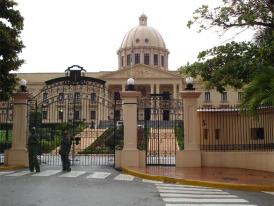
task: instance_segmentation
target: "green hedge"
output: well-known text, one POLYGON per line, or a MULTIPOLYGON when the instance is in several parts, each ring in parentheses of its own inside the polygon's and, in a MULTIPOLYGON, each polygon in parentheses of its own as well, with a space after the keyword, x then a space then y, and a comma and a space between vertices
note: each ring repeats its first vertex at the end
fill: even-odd
POLYGON ((184 131, 183 127, 176 127, 175 130, 175 134, 178 144, 180 150, 183 150, 184 148, 184 131))

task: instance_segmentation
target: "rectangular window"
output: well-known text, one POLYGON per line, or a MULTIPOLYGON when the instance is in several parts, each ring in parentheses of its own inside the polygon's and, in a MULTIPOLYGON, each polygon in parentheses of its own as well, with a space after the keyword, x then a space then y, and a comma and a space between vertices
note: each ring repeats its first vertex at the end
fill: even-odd
POLYGON ((96 111, 91 111, 91 117, 89 117, 93 120, 97 119, 96 118, 96 111))
POLYGON ((80 93, 79 92, 75 92, 75 100, 78 100, 79 102, 80 98, 80 93))
POLYGON ((72 100, 73 98, 73 94, 69 93, 68 95, 68 99, 72 100))
POLYGON ((60 110, 58 114, 58 116, 59 120, 63 120, 63 110, 60 110))
POLYGON ((60 101, 64 101, 64 93, 59 93, 58 100, 60 101))
POLYGON ((156 54, 154 54, 154 65, 157 66, 158 64, 158 55, 156 54))
POLYGON ((242 101, 243 99, 243 92, 238 92, 238 101, 242 101))
POLYGON ((124 56, 121 56, 121 66, 124 66, 124 56))
POLYGON ((48 97, 48 93, 43 93, 43 100, 44 102, 47 101, 48 97))
POLYGON ((144 56, 144 64, 149 65, 149 53, 145 53, 144 56))
POLYGON ((135 55, 135 64, 139 64, 140 62, 140 55, 141 54, 137 53, 135 55))
POLYGON ((164 56, 161 56, 161 66, 164 67, 164 56))
POLYGON ((251 139, 257 140, 264 139, 264 128, 251 128, 251 139))
POLYGON ((206 141, 208 138, 208 129, 203 129, 203 137, 206 141))
POLYGON ((74 110, 74 120, 80 120, 80 113, 77 109, 75 112, 74 110))
POLYGON ((131 55, 127 55, 127 66, 129 66, 131 62, 131 55))
POLYGON ((222 94, 221 92, 221 102, 227 102, 227 92, 223 92, 222 94))
POLYGON ((145 120, 150 120, 151 118, 151 108, 145 108, 144 112, 145 120))
POLYGON ((168 91, 164 91, 162 94, 162 100, 170 100, 170 93, 168 91))
POLYGON ((121 92, 114 92, 114 99, 117 100, 121 100, 120 93, 121 92))
POLYGON ((220 129, 215 129, 215 138, 217 141, 220 137, 220 129))
POLYGON ((43 111, 42 114, 42 118, 43 120, 47 119, 48 112, 47 111, 43 111))
POLYGON ((94 102, 96 101, 96 93, 91 93, 91 101, 94 102))
POLYGON ((205 92, 204 95, 205 95, 204 98, 205 96, 204 101, 206 102, 210 102, 211 101, 210 98, 210 92, 205 92))
POLYGON ((170 113, 170 111, 168 110, 163 110, 163 120, 165 121, 169 121, 170 117, 169 119, 170 113))
POLYGON ((114 115, 115 121, 121 120, 120 119, 120 110, 116 110, 114 111, 114 115))

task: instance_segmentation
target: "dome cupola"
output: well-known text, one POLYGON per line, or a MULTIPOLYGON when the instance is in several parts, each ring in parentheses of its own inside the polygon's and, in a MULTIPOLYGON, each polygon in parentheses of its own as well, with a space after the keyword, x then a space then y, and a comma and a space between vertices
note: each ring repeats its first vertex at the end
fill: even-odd
POLYGON ((144 64, 153 67, 166 70, 168 69, 168 56, 169 52, 161 35, 157 30, 147 25, 147 19, 148 19, 146 15, 142 14, 139 18, 139 25, 131 29, 125 36, 117 53, 118 55, 119 69, 127 68, 133 65, 140 64, 144 64))

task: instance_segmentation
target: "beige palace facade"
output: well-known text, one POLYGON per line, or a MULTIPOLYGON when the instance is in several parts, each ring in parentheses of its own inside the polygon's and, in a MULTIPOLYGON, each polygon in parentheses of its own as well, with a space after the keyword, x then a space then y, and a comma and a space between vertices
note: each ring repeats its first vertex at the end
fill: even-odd
MULTIPOLYGON (((181 98, 180 93, 185 87, 185 81, 183 76, 178 72, 180 71, 169 70, 168 65, 168 61, 169 51, 160 33, 155 29, 147 25, 147 16, 143 14, 139 18, 139 25, 131 29, 124 37, 120 47, 117 52, 118 58, 118 69, 113 71, 108 71, 88 72, 88 67, 84 75, 88 77, 92 77, 106 81, 105 87, 112 93, 126 90, 126 80, 131 77, 135 80, 136 89, 141 92, 143 97, 149 96, 151 94, 169 93, 173 99, 181 98)), ((204 106, 208 107, 215 106, 221 106, 225 107, 238 104, 241 97, 241 93, 233 89, 229 89, 222 94, 212 90, 208 91, 204 89, 202 83, 198 81, 194 81, 194 87, 203 92, 199 99, 199 106, 204 106)), ((37 94, 44 86, 46 81, 56 78, 65 76, 65 73, 18 73, 18 78, 27 80, 28 84, 28 91, 33 95, 37 94)))

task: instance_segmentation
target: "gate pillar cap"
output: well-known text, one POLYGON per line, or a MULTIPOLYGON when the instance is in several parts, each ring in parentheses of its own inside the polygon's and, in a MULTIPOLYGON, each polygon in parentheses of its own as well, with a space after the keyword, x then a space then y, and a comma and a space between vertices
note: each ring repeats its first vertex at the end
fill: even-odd
POLYGON ((27 92, 15 92, 17 93, 13 93, 12 96, 14 99, 29 99, 30 97, 29 93, 27 92))
POLYGON ((184 98, 198 98, 201 94, 203 92, 192 90, 187 90, 185 91, 181 91, 180 93, 183 99, 184 98))
POLYGON ((128 97, 134 97, 138 98, 141 97, 141 92, 137 91, 125 91, 121 92, 121 97, 125 98, 128 97))

